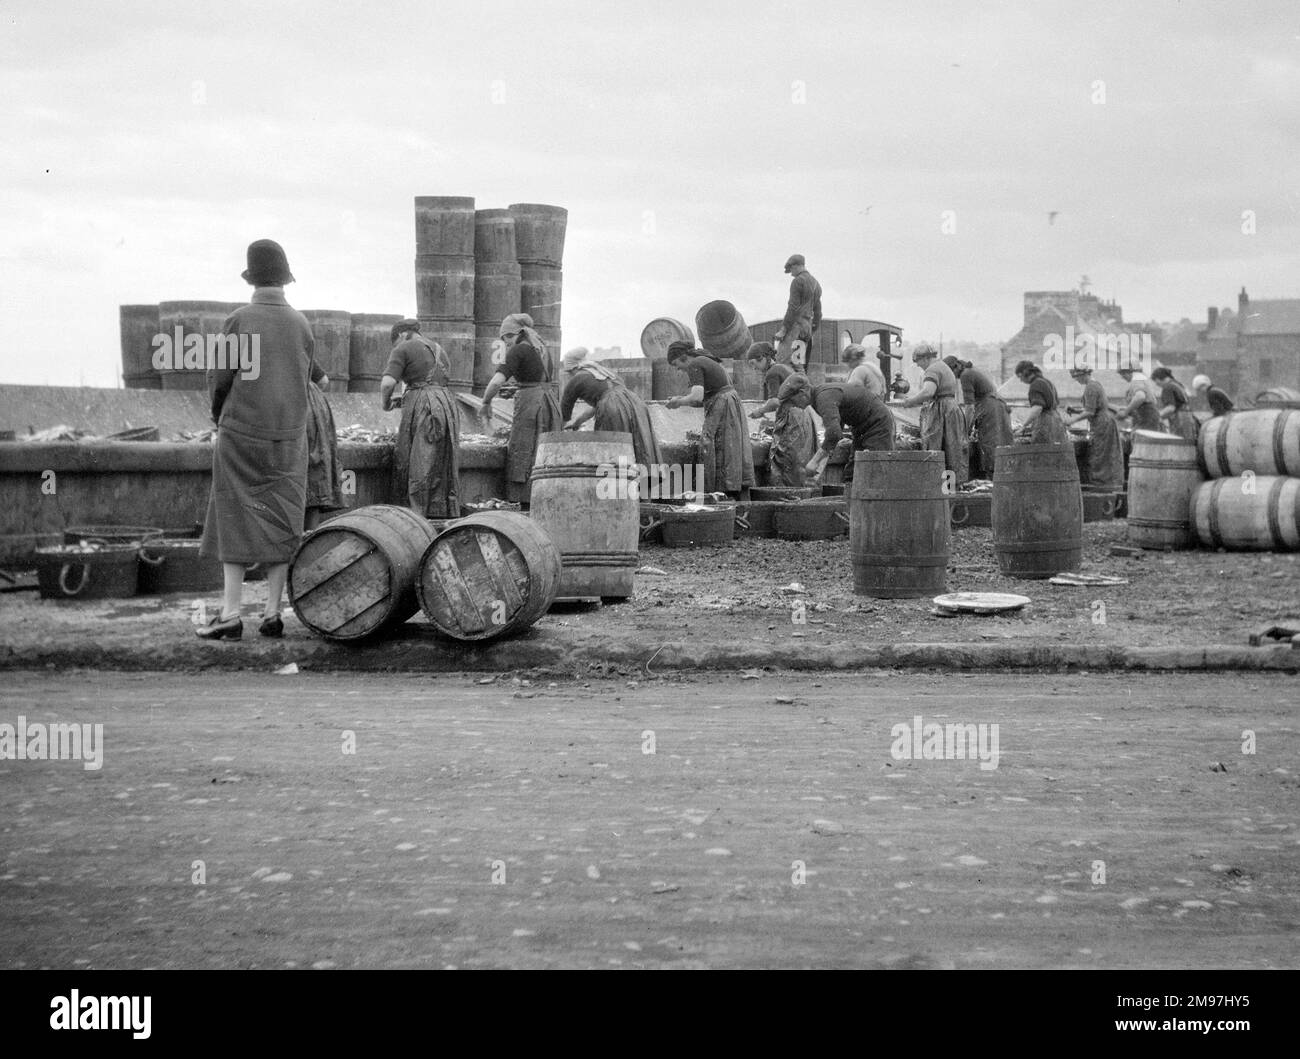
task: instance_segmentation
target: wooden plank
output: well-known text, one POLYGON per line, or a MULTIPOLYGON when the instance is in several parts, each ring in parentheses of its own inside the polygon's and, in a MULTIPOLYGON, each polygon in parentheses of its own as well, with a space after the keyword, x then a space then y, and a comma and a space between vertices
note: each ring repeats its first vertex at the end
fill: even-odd
POLYGON ((524 598, 520 593, 512 570, 502 551, 496 532, 489 530, 476 530, 478 544, 487 565, 494 573, 494 580, 501 600, 505 605, 507 621, 518 613, 524 603, 524 598))
POLYGON ((306 549, 306 562, 302 557, 294 564, 292 589, 295 597, 300 598, 311 592, 354 562, 375 549, 372 543, 354 534, 326 533, 309 542, 306 549), (319 555, 313 553, 312 548, 319 542, 323 548, 329 537, 339 538, 319 555))
POLYGON ((448 615, 452 620, 447 623, 456 627, 446 631, 453 632, 457 630, 469 633, 481 633, 488 627, 461 574, 451 549, 446 545, 464 534, 453 534, 448 542, 440 541, 431 553, 433 569, 440 589, 447 602, 448 615))
POLYGON ((294 602, 319 629, 332 633, 341 629, 363 612, 378 603, 392 597, 391 574, 385 560, 377 552, 372 552, 332 578, 330 584, 305 600, 300 595, 294 602))

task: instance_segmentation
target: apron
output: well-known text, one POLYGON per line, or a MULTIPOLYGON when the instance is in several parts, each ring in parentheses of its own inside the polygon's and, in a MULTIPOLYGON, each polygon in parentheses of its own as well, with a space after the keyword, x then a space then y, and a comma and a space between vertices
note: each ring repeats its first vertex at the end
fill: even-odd
POLYGON ((407 387, 402 404, 402 414, 394 452, 395 495, 403 498, 412 511, 426 518, 457 518, 461 517, 459 491, 459 412, 455 399, 445 387, 430 381, 407 387))
POLYGON ((548 382, 519 383, 515 398, 513 420, 508 445, 507 468, 507 500, 524 504, 529 503, 531 490, 530 479, 541 434, 563 429, 563 422, 554 386, 548 382))
POLYGON ((754 474, 752 450, 742 403, 734 387, 726 386, 705 401, 705 414, 701 440, 701 454, 704 467, 704 492, 737 492, 754 485, 754 474))

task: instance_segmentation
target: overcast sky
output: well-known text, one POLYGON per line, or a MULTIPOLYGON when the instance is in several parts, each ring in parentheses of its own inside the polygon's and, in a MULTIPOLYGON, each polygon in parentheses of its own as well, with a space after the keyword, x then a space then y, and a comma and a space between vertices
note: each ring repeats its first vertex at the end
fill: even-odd
POLYGON ((1100 295, 1116 295, 1129 319, 1203 319, 1207 304, 1232 305, 1242 284, 1255 297, 1300 297, 1300 3, 988 3, 660 0, 654 3, 590 2, 126 3, 2 0, 0 21, 0 382, 117 385, 119 304, 178 299, 245 300, 244 248, 257 237, 281 241, 299 281, 287 290, 295 307, 414 314, 414 196, 470 195, 481 209, 527 200, 569 208, 564 281, 564 347, 620 345, 634 356, 643 324, 663 314, 691 322, 703 301, 726 297, 752 322, 780 315, 789 285, 781 264, 800 251, 823 286, 826 316, 881 318, 904 327, 905 338, 1009 339, 1020 327, 1024 289, 1068 289, 1086 272, 1100 295), (1255 211, 1257 233, 1242 234, 1244 210, 1255 211))

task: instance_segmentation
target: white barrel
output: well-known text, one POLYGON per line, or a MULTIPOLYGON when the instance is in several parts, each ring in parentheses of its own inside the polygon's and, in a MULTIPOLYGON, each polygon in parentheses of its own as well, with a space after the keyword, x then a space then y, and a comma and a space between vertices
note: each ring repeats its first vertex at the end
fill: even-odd
POLYGON ((1193 495, 1191 515, 1197 537, 1204 546, 1233 550, 1300 551, 1300 478, 1255 475, 1226 477, 1204 482, 1193 495))
POLYGON ((1217 478, 1241 475, 1248 471, 1258 475, 1276 475, 1300 477, 1300 408, 1262 408, 1253 410, 1235 411, 1208 421, 1203 427, 1198 441, 1201 457, 1210 478, 1217 478))

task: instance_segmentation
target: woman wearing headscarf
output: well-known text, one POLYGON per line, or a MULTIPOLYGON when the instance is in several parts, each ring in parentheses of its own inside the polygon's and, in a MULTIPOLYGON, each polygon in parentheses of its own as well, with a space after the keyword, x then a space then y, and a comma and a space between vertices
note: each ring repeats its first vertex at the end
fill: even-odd
MULTIPOLYGON (((857 384, 835 382, 812 386, 805 375, 794 375, 783 385, 780 399, 801 408, 811 408, 823 421, 823 438, 821 446, 806 464, 805 469, 817 480, 843 438, 850 437, 852 450, 892 451, 894 447, 895 425, 892 413, 881 399, 857 384)), ((845 482, 852 480, 854 463, 851 456, 845 470, 845 482)))
POLYGON ((589 360, 587 349, 579 348, 567 352, 562 359, 562 372, 565 383, 560 409, 565 429, 574 430, 589 418, 594 418, 594 430, 628 433, 632 436, 635 463, 645 467, 652 480, 661 462, 658 444, 653 432, 648 408, 640 397, 628 390, 619 377, 603 365, 589 360), (580 401, 588 405, 590 411, 574 418, 575 405, 580 401))
POLYGON ((975 437, 971 474, 979 478, 992 480, 995 470, 996 448, 1011 445, 1013 441, 1009 408, 997 393, 997 388, 987 374, 976 368, 970 362, 951 356, 944 359, 955 375, 960 385, 964 402, 972 408, 972 426, 975 437))
POLYGON ((888 400, 887 389, 888 385, 879 367, 867 358, 865 346, 853 342, 842 351, 841 360, 851 369, 847 378, 847 383, 860 385, 883 400, 888 400))
POLYGON ((1188 441, 1196 442, 1199 431, 1199 424, 1191 409, 1186 391, 1167 367, 1159 367, 1151 372, 1151 379, 1161 387, 1159 415, 1168 423, 1168 431, 1181 437, 1188 441))
POLYGON ((1018 378, 1028 386, 1029 413, 1019 432, 1029 437, 1032 444, 1059 444, 1069 440, 1069 434, 1059 410, 1059 398, 1055 387, 1031 361, 1023 360, 1017 364, 1015 371, 1018 378))
POLYGON ((1065 422, 1067 426, 1086 419, 1090 427, 1088 454, 1088 484, 1099 491, 1120 492, 1124 487, 1124 474, 1123 455, 1119 430, 1115 415, 1111 410, 1103 386, 1092 378, 1091 368, 1078 365, 1070 371, 1071 376, 1083 386, 1082 412, 1065 422))
POLYGON ((328 513, 343 509, 341 478, 337 452, 337 434, 331 408, 324 392, 329 386, 329 377, 316 365, 308 388, 309 410, 307 425, 308 469, 304 530, 314 530, 328 513))
POLYGON ((782 384, 795 371, 790 365, 776 361, 777 351, 770 342, 753 343, 747 353, 747 359, 755 361, 763 379, 763 396, 765 401, 772 401, 777 395, 782 384))
POLYGON ((747 499, 747 492, 755 483, 752 449, 742 403, 720 363, 686 341, 679 340, 668 346, 667 357, 669 364, 686 373, 691 386, 690 394, 669 399, 667 407, 702 406, 705 412, 701 440, 701 456, 704 467, 704 492, 725 492, 739 499, 747 499))
POLYGON ((393 326, 390 336, 394 344, 381 381, 381 404, 385 412, 393 407, 393 392, 399 380, 406 386, 401 399, 401 417, 394 453, 396 491, 417 515, 435 520, 461 517, 459 490, 459 449, 460 415, 456 399, 448 387, 451 361, 441 346, 421 334, 418 320, 406 319, 393 326))
POLYGON ((927 343, 922 343, 913 351, 912 359, 924 372, 918 394, 903 401, 903 407, 921 407, 920 430, 922 448, 943 452, 946 470, 954 475, 954 484, 959 487, 969 479, 969 458, 966 426, 956 399, 957 381, 948 365, 937 358, 937 351, 927 343))
POLYGON ((508 316, 502 321, 499 336, 508 346, 505 360, 485 388, 482 405, 482 416, 490 422, 492 401, 505 383, 513 378, 517 386, 507 459, 507 499, 527 508, 530 497, 530 479, 541 434, 562 429, 563 419, 551 379, 550 362, 545 344, 534 328, 531 315, 521 313, 508 316))
POLYGON ((1233 410, 1235 406, 1229 395, 1222 388, 1215 386, 1207 375, 1199 374, 1193 378, 1193 390, 1196 394, 1205 396, 1211 412, 1212 418, 1222 416, 1233 410))
POLYGON ((243 279, 255 288, 249 305, 240 307, 223 323, 222 334, 257 337, 259 356, 256 373, 235 367, 209 370, 207 382, 217 431, 213 454, 212 485, 200 550, 202 557, 221 559, 225 579, 221 612, 196 633, 203 639, 241 639, 242 586, 247 566, 265 565, 268 597, 259 632, 267 637, 284 635, 280 611, 290 562, 304 527, 308 466, 307 429, 309 380, 315 372, 313 332, 305 317, 286 302, 283 287, 294 280, 283 249, 272 240, 258 240, 249 246, 243 279))
POLYGON ((801 487, 805 484, 806 466, 816 453, 817 439, 815 423, 806 405, 798 403, 793 399, 799 392, 809 388, 807 376, 791 372, 775 396, 750 414, 751 419, 762 418, 767 412, 776 411, 776 416, 768 458, 772 484, 778 486, 801 487))

